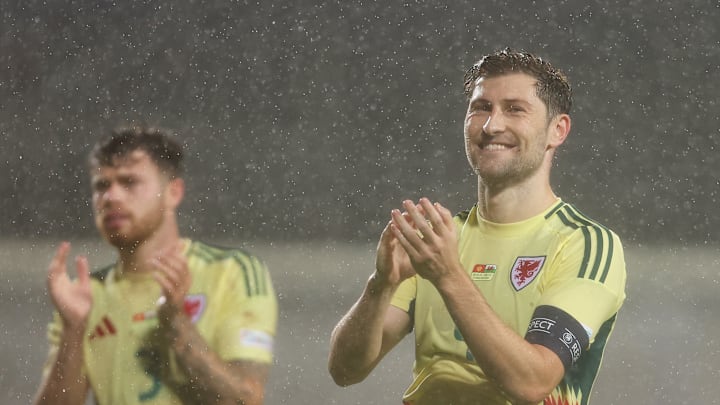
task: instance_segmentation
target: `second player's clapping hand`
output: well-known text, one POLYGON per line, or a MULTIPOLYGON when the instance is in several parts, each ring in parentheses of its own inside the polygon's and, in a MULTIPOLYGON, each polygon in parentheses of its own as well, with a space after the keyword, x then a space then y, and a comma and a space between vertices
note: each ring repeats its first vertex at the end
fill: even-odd
POLYGON ((426 198, 421 198, 418 205, 408 200, 403 202, 404 213, 393 209, 391 230, 406 252, 417 274, 435 284, 442 281, 450 274, 454 274, 462 269, 459 258, 456 228, 451 212, 438 203, 433 203, 426 198))
POLYGON ((187 259, 183 253, 183 244, 181 240, 177 245, 162 253, 153 259, 152 263, 155 269, 153 276, 156 281, 160 284, 162 291, 162 296, 159 304, 158 313, 160 324, 170 324, 179 315, 184 315, 184 299, 191 285, 192 279, 187 263, 187 259))

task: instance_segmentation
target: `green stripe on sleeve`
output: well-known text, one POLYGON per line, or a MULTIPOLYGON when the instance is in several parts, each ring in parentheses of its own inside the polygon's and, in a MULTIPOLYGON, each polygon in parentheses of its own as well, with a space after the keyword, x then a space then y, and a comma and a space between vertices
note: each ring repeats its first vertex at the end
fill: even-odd
POLYGON ((594 229, 597 236, 597 241, 595 262, 592 270, 588 278, 600 282, 604 282, 609 272, 610 267, 614 251, 614 244, 612 232, 607 228, 590 219, 572 206, 572 211, 568 212, 574 219, 586 226, 594 229), (603 241, 607 237, 607 251, 605 251, 603 241), (598 273, 601 274, 598 280, 598 273), (602 271, 599 270, 602 265, 602 271))
POLYGON ((251 288, 250 280, 250 276, 246 265, 242 259, 238 254, 234 254, 233 258, 238 264, 242 272, 245 281, 246 295, 249 297, 253 295, 251 288))
POLYGON ((606 257, 606 263, 599 281, 602 283, 604 283, 609 273, 610 268, 612 260, 614 256, 614 239, 612 234, 608 230, 608 253, 606 257))
POLYGON ((589 266, 590 258, 591 244, 591 236, 589 232, 587 227, 582 227, 581 230, 583 234, 585 242, 584 247, 583 259, 581 264, 581 268, 578 275, 579 278, 585 278, 585 274, 589 266))
POLYGON ((603 237, 601 229, 595 227, 591 227, 595 232, 596 239, 595 250, 595 259, 592 268, 592 270, 588 278, 594 280, 596 279, 600 266, 601 261, 603 257, 602 253, 604 244, 603 243, 603 237))

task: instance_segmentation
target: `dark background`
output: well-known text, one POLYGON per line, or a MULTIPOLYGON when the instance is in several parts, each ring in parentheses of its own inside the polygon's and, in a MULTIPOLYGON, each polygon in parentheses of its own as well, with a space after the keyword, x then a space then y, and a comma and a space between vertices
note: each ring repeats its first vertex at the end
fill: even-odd
POLYGON ((134 122, 172 128, 187 145, 189 194, 182 208, 182 225, 188 233, 213 238, 374 241, 393 209, 405 198, 431 197, 458 212, 474 204, 477 184, 466 162, 462 144, 462 122, 465 108, 462 73, 483 54, 507 46, 537 52, 567 72, 576 91, 572 133, 557 160, 553 181, 560 196, 618 232, 628 243, 659 242, 700 245, 718 242, 718 173, 720 66, 720 4, 716 1, 537 1, 512 4, 495 1, 363 2, 138 1, 0 1, 0 211, 0 229, 4 238, 93 237, 85 159, 92 145, 114 127, 134 122))

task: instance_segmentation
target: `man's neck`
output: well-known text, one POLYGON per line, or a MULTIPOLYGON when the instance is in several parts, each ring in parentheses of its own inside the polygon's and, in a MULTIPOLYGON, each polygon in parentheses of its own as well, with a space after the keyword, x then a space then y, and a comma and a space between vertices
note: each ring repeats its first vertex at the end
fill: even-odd
POLYGON ((492 187, 485 184, 478 177, 478 209, 481 217, 489 221, 497 223, 511 223, 523 221, 544 212, 557 201, 557 197, 550 186, 549 182, 537 179, 531 179, 522 183, 506 187, 492 187))
POLYGON ((177 228, 156 232, 149 238, 138 243, 137 246, 131 247, 118 248, 119 262, 120 273, 131 274, 151 273, 154 269, 152 262, 155 258, 167 253, 178 246, 180 240, 180 236, 177 228))

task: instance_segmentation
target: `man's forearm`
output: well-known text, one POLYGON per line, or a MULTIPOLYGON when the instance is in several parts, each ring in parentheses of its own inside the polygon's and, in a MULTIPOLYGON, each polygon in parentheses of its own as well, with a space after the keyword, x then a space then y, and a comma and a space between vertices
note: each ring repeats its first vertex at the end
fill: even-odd
POLYGON ((449 311, 476 361, 488 377, 495 381, 505 393, 518 403, 538 403, 552 390, 562 376, 564 369, 559 359, 554 354, 545 352, 546 349, 532 345, 500 319, 471 281, 465 274, 460 274, 452 280, 436 285, 449 311))
POLYGON ((331 346, 329 358, 329 372, 337 384, 344 386, 353 384, 363 380, 375 366, 382 356, 384 320, 392 298, 397 287, 380 282, 374 274, 369 280, 361 296, 346 315, 341 320, 333 331, 331 338, 331 346))
POLYGON ((75 331, 63 330, 63 336, 57 350, 54 361, 48 373, 43 380, 34 401, 35 405, 79 405, 84 404, 88 388, 88 381, 82 373, 83 351, 82 347, 84 330, 80 329, 75 331))
POLYGON ((179 364, 190 380, 185 388, 204 403, 213 404, 229 404, 258 405, 263 403, 265 381, 267 377, 267 371, 263 369, 252 372, 243 371, 241 367, 227 363, 216 354, 207 344, 205 340, 186 316, 177 316, 172 323, 172 332, 171 347, 176 356, 179 364))

